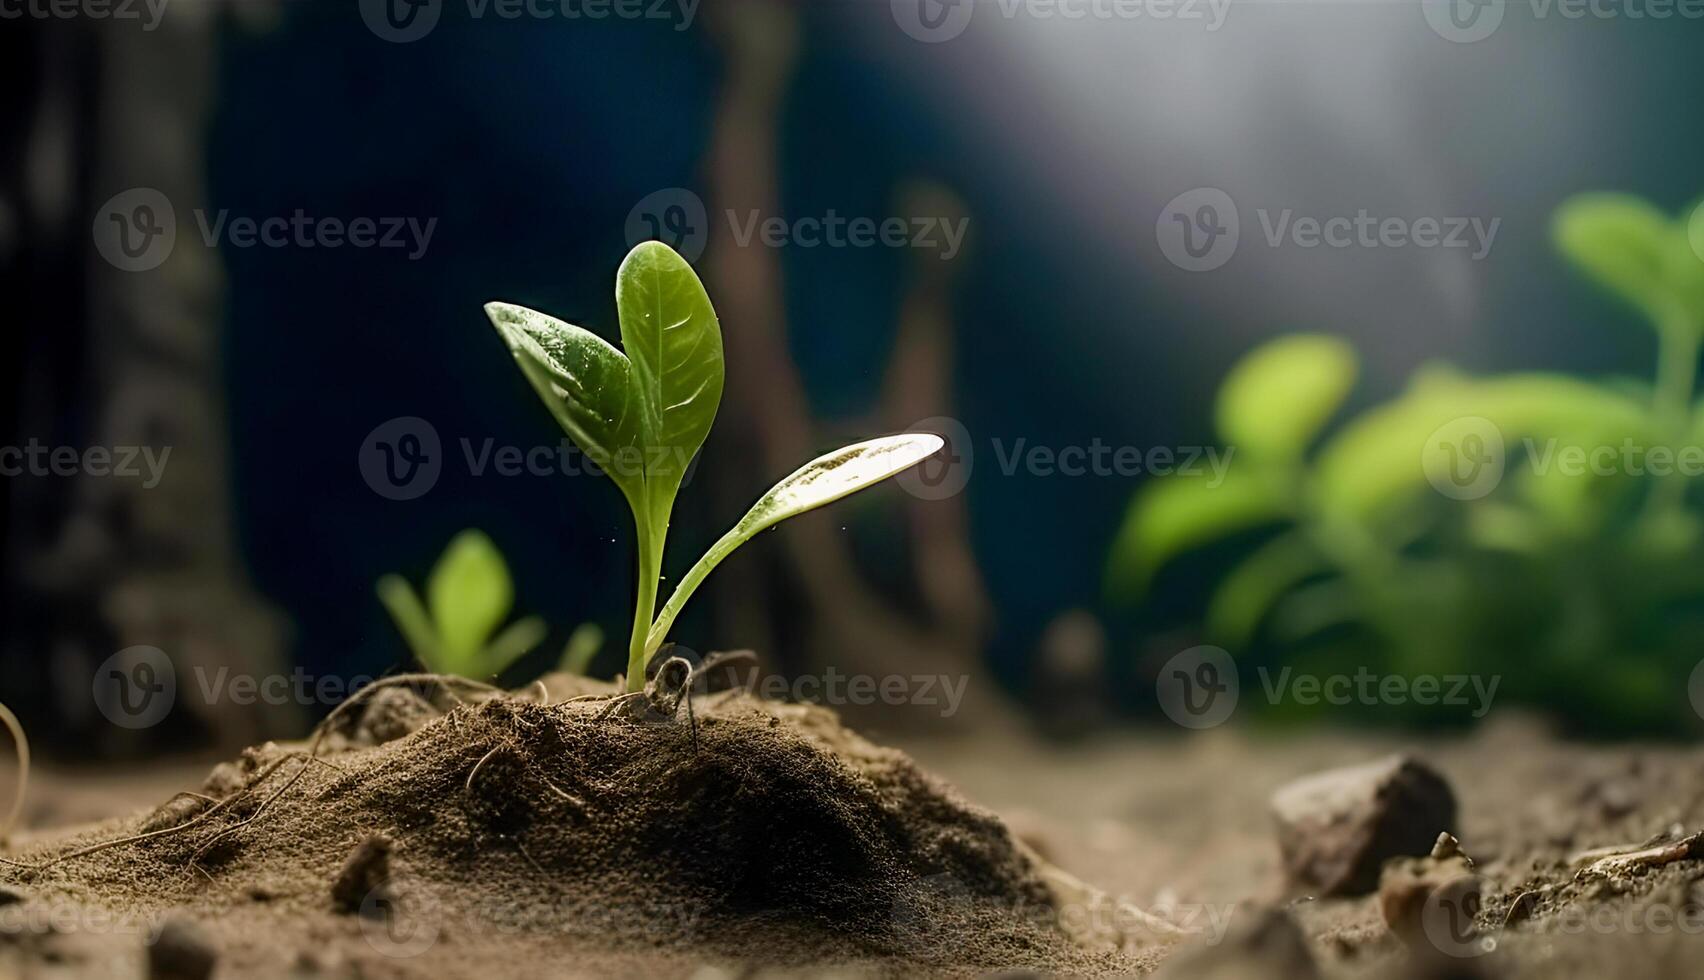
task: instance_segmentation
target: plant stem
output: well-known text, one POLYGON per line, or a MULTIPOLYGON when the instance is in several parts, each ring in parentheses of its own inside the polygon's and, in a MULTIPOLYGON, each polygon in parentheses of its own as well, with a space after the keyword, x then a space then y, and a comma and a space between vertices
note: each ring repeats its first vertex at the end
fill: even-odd
MULTIPOLYGON (((1676 452, 1691 440, 1691 402, 1695 386, 1700 347, 1700 332, 1680 314, 1669 317, 1658 325, 1659 346, 1656 384, 1653 396, 1653 411, 1665 439, 1669 440, 1676 452)), ((1672 473, 1658 484, 1651 498, 1657 512, 1671 511, 1683 502, 1686 483, 1684 474, 1672 473)))
MULTIPOLYGON (((666 526, 658 534, 652 531, 648 513, 636 513, 638 532, 638 587, 632 632, 630 638, 626 683, 627 691, 634 692, 642 690, 645 683, 645 669, 648 658, 647 641, 661 574, 662 555, 666 526)), ((650 507, 642 507, 640 511, 648 511, 650 507)))

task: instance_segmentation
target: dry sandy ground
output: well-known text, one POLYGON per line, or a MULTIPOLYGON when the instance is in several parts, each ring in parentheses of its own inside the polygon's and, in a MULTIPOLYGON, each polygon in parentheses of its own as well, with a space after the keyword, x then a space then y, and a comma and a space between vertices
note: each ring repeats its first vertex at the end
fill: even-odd
MULTIPOLYGON (((1016 732, 976 737, 892 739, 926 768, 1005 820, 1017 836, 1071 875, 1202 934, 1167 952, 1166 972, 1178 976, 1306 976, 1306 964, 1246 954, 1240 935, 1272 908, 1287 910, 1306 935, 1308 954, 1327 977, 1396 976, 1644 977, 1704 975, 1704 897, 1694 886, 1704 878, 1704 861, 1688 858, 1605 878, 1582 879, 1576 853, 1704 830, 1704 750, 1683 746, 1599 746, 1564 743, 1529 718, 1495 717, 1469 735, 1421 738, 1362 733, 1291 733, 1225 728, 1200 733, 1125 732, 1068 745, 1047 744, 1016 732), (1449 778, 1461 806, 1460 839, 1484 882, 1483 936, 1443 957, 1414 955, 1384 927, 1375 898, 1317 899, 1285 888, 1267 802, 1273 790, 1290 779, 1326 768, 1367 761, 1394 751, 1411 751, 1449 778), (1208 973, 1215 955, 1232 959, 1228 972, 1208 973)), ((150 808, 177 791, 201 785, 208 760, 190 760, 143 770, 38 774, 30 813, 33 837, 52 837, 70 825, 150 808)), ((565 976, 620 974, 716 978, 756 975, 735 958, 633 950, 618 957, 553 964, 548 974, 565 976)), ((0 976, 80 975, 92 962, 0 936, 0 976)), ((349 975, 442 976, 447 960, 436 953, 414 959, 356 963, 349 975)), ((850 956, 844 970, 827 963, 767 968, 763 975, 906 973, 878 960, 850 956)), ((138 975, 142 961, 134 951, 113 953, 109 975, 138 975)), ((323 972, 309 949, 300 959, 301 976, 323 972)), ((1161 957, 1120 960, 1132 975, 1161 957)), ((1112 903, 1081 914, 1118 917, 1121 906, 1112 903)))

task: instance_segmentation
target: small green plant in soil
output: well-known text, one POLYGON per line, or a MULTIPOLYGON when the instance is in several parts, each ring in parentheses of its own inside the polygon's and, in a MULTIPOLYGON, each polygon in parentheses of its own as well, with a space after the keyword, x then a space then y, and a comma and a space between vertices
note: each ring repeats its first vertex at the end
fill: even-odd
MULTIPOLYGON (((1590 381, 1551 372, 1472 377, 1446 365, 1422 366, 1405 392, 1320 437, 1354 385, 1358 360, 1348 343, 1324 335, 1288 335, 1254 350, 1233 368, 1219 392, 1215 425, 1236 456, 1222 484, 1182 475, 1153 481, 1137 492, 1111 550, 1107 584, 1114 599, 1152 596, 1161 569, 1193 551, 1196 571, 1214 577, 1202 617, 1206 637, 1237 654, 1326 675, 1364 664, 1377 674, 1501 676, 1501 698, 1545 706, 1595 731, 1670 729, 1697 724, 1684 692, 1704 633, 1704 512, 1695 496, 1697 465, 1687 474, 1679 462, 1704 460, 1704 402, 1695 401, 1695 375, 1704 328, 1704 221, 1672 217, 1636 197, 1588 193, 1565 202, 1553 217, 1556 247, 1586 276, 1640 313, 1655 330, 1655 378, 1590 381), (1496 441, 1499 472, 1474 484, 1488 458, 1496 441), (1563 465, 1583 451, 1612 466, 1563 465)), ((1442 712, 1411 704, 1368 708, 1368 717, 1437 720, 1442 712)))
POLYGON ((538 616, 528 616, 498 630, 510 613, 515 599, 512 579, 502 554, 487 535, 474 528, 459 533, 450 543, 427 578, 425 602, 405 579, 391 573, 377 582, 377 593, 421 665, 431 672, 486 680, 496 676, 545 639, 546 625, 538 616))
POLYGON ((635 518, 638 554, 637 596, 627 658, 627 688, 631 693, 644 689, 646 663, 661 646, 681 608, 714 567, 760 531, 901 472, 939 450, 943 441, 931 434, 901 434, 854 444, 817 458, 776 484, 686 572, 660 611, 656 609, 669 518, 683 478, 709 432, 723 393, 724 363, 719 322, 698 276, 681 256, 659 242, 644 242, 632 250, 617 270, 616 297, 622 350, 589 331, 526 308, 503 303, 489 303, 485 310, 527 378, 569 437, 620 488, 635 518))

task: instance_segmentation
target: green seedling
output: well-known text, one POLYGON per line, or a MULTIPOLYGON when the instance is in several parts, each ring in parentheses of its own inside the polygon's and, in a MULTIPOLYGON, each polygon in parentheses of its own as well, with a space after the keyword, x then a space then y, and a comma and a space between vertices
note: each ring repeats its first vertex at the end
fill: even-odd
POLYGON ((719 323, 701 282, 686 260, 660 242, 645 242, 633 249, 617 271, 616 296, 622 350, 587 330, 519 306, 491 302, 485 310, 527 378, 567 434, 618 485, 635 517, 638 552, 637 596, 626 671, 629 692, 643 689, 647 659, 660 647, 682 607, 713 568, 760 531, 894 475, 935 453, 944 443, 931 434, 902 434, 850 445, 813 460, 773 487, 684 575, 660 611, 656 611, 665 540, 675 499, 688 468, 710 431, 723 392, 724 362, 719 323))
POLYGON ((510 614, 514 598, 512 580, 502 555, 484 532, 469 529, 455 536, 433 569, 427 582, 425 603, 405 579, 395 574, 383 576, 377 584, 377 593, 422 666, 435 673, 452 674, 473 679, 486 679, 497 675, 544 639, 547 627, 539 617, 526 617, 498 630, 510 614))

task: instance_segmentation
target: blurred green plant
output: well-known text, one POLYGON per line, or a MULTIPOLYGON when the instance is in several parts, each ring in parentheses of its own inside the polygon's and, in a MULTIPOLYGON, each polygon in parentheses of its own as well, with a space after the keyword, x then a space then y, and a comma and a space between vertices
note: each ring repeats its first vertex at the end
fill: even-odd
POLYGON ((587 676, 593 660, 602 647, 605 639, 603 630, 595 624, 585 623, 577 627, 571 634, 564 648, 558 667, 561 672, 582 676, 587 676))
MULTIPOLYGON (((1638 310, 1657 332, 1655 380, 1585 380, 1548 372, 1471 377, 1445 365, 1423 366, 1400 396, 1350 419, 1321 439, 1356 381, 1357 357, 1339 338, 1310 334, 1286 336, 1254 350, 1232 369, 1218 396, 1215 428, 1237 455, 1221 483, 1177 475, 1149 482, 1136 493, 1110 552, 1106 584, 1113 599, 1129 603, 1150 596, 1160 570, 1181 556, 1214 545, 1239 553, 1206 598, 1203 627, 1208 639, 1239 654, 1280 659, 1302 671, 1340 674, 1348 664, 1387 674, 1501 674, 1503 698, 1548 707, 1583 728, 1601 731, 1674 730, 1697 723, 1683 691, 1704 645, 1704 521, 1675 460, 1685 451, 1704 461, 1704 403, 1694 404, 1695 375, 1704 329, 1704 264, 1685 224, 1633 196, 1593 193, 1567 200, 1554 215, 1554 240, 1561 253, 1589 278, 1638 310), (1668 466, 1558 466, 1556 451, 1569 448, 1667 454, 1668 466), (1448 478, 1495 463, 1489 482, 1457 492, 1448 478)), ((1385 719, 1437 721, 1416 705, 1383 705, 1370 713, 1385 719)), ((1278 713, 1307 713, 1287 704, 1278 713)))
POLYGON ((395 573, 381 577, 376 591, 421 665, 429 671, 481 680, 493 678, 542 641, 547 631, 544 621, 535 615, 520 619, 499 630, 513 608, 514 590, 507 564, 491 539, 480 530, 468 529, 455 536, 428 576, 425 602, 405 579, 395 573))

